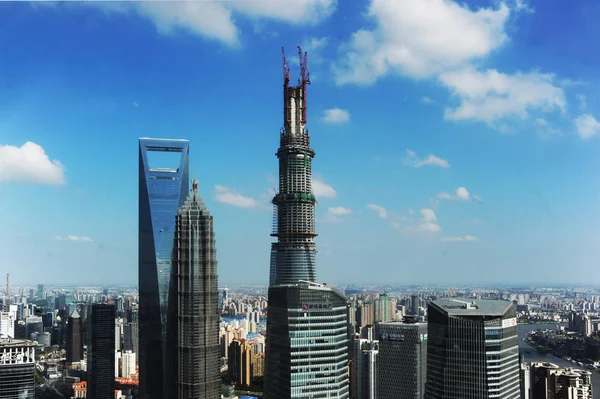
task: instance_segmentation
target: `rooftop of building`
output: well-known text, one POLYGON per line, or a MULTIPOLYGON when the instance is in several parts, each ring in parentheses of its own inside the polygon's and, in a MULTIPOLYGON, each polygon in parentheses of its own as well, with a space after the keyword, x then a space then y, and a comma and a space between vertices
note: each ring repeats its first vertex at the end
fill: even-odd
POLYGON ((396 321, 388 321, 384 322, 380 322, 379 324, 381 325, 410 326, 425 326, 428 324, 425 322, 414 322, 396 321))
POLYGON ((29 346, 37 346, 36 342, 34 341, 29 340, 25 339, 5 338, 0 338, 0 348, 20 347, 29 346))
POLYGON ((503 300, 477 299, 469 298, 450 297, 434 300, 433 302, 436 306, 442 309, 450 315, 459 316, 502 316, 513 304, 512 302, 503 300))
POLYGON ((159 138, 143 137, 139 137, 139 140, 142 141, 151 141, 149 140, 156 141, 175 142, 184 142, 186 143, 190 141, 186 139, 165 138, 159 138))

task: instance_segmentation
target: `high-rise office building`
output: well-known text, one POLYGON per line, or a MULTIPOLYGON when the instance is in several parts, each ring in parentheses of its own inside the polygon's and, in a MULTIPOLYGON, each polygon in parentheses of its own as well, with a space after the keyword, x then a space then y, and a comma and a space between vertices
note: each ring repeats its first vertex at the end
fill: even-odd
POLYGON ((7 399, 31 399, 35 398, 34 387, 35 359, 35 351, 36 343, 28 340, 7 338, 0 338, 0 398, 7 399))
POLYGON ((37 298, 40 299, 45 299, 45 293, 44 286, 43 284, 39 284, 37 287, 37 298))
POLYGON ((378 324, 379 352, 377 365, 378 383, 378 399, 424 399, 425 383, 427 375, 427 324, 417 322, 415 317, 405 317, 404 322, 386 322, 378 324))
POLYGON ((82 320, 76 309, 75 309, 68 319, 66 342, 66 359, 68 363, 78 362, 83 359, 82 330, 82 320))
POLYGON ((531 392, 531 368, 529 363, 522 362, 524 357, 520 356, 520 387, 521 399, 532 399, 531 392))
POLYGON ((379 398, 377 390, 378 371, 377 366, 379 351, 379 342, 372 339, 372 336, 366 339, 361 338, 359 334, 355 334, 353 338, 351 346, 352 350, 351 357, 350 377, 351 381, 351 398, 356 399, 375 399, 379 398))
POLYGON ((411 298, 411 314, 414 315, 419 315, 420 313, 420 298, 416 295, 412 295, 411 298))
POLYGON ((115 320, 116 313, 114 305, 102 304, 92 304, 89 308, 88 322, 87 359, 87 399, 114 399, 115 391, 115 320))
POLYGON ((139 138, 139 249, 138 253, 139 265, 139 348, 140 399, 162 399, 166 397, 165 385, 166 333, 168 306, 168 297, 175 228, 175 218, 178 209, 188 195, 189 187, 189 141, 182 140, 139 138), (157 152, 181 154, 179 162, 175 167, 162 167, 152 164, 149 154, 157 152))
POLYGON ((377 323, 390 321, 394 318, 396 310, 396 302, 389 297, 386 293, 382 293, 384 294, 380 294, 378 298, 374 300, 374 321, 377 323))
POLYGON ((169 394, 164 398, 175 399, 220 399, 219 327, 217 265, 213 218, 200 195, 198 188, 198 181, 194 178, 191 192, 177 213, 176 220, 169 300, 167 343, 168 360, 167 365, 167 387, 169 394))
POLYGON ((428 331, 426 399, 479 399, 483 398, 520 399, 518 336, 516 314, 516 307, 512 302, 499 300, 484 300, 468 298, 443 298, 428 303, 428 331))
POLYGON ((284 55, 284 126, 280 133, 280 146, 276 154, 279 159, 279 191, 273 199, 275 221, 272 236, 278 239, 272 243, 267 325, 264 395, 265 399, 316 398, 349 398, 347 355, 348 351, 346 300, 328 286, 315 283, 316 278, 315 217, 314 210, 316 201, 312 188, 312 159, 316 153, 310 146, 310 136, 306 127, 306 87, 310 83, 305 56, 299 47, 301 78, 299 86, 289 87, 289 71, 284 55))

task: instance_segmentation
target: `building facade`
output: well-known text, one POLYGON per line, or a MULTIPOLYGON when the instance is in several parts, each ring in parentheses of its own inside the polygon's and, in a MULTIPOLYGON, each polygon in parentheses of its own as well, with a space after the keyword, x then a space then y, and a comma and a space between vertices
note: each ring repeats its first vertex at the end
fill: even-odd
POLYGON ((379 351, 379 342, 376 340, 360 338, 360 334, 355 334, 351 347, 352 349, 352 358, 350 364, 351 399, 378 399, 378 388, 377 384, 378 376, 377 364, 379 351))
POLYGON ((167 334, 168 354, 167 371, 168 379, 167 386, 169 399, 219 399, 220 391, 218 287, 216 252, 213 219, 199 193, 198 181, 194 178, 191 192, 177 213, 173 246, 167 334))
POLYGON ((66 359, 68 363, 78 362, 83 359, 82 327, 82 320, 76 309, 75 309, 69 318, 67 326, 66 349, 66 359))
POLYGON ((0 398, 7 399, 31 399, 35 398, 34 387, 35 357, 35 343, 29 340, 6 338, 0 339, 0 398))
POLYGON ((388 322, 378 324, 379 351, 377 367, 378 381, 378 399, 424 399, 425 383, 427 375, 427 324, 415 322, 413 318, 405 318, 411 322, 388 322))
POLYGON ((312 159, 316 153, 310 146, 310 135, 306 128, 306 87, 310 83, 305 56, 299 47, 301 78, 298 86, 289 87, 289 71, 284 55, 284 125, 280 133, 280 145, 276 154, 279 160, 279 190, 273 199, 274 211, 274 223, 272 236, 278 239, 272 243, 266 345, 264 395, 265 399, 316 398, 349 398, 347 318, 345 299, 329 287, 316 283, 315 210, 316 199, 312 189, 312 159))
POLYGON ((114 305, 102 304, 92 304, 88 309, 89 312, 88 319, 87 362, 87 399, 114 399, 115 391, 115 320, 116 313, 114 305))
POLYGON ((518 336, 516 314, 516 307, 512 302, 499 300, 474 300, 470 298, 444 298, 428 303, 428 330, 426 399, 485 399, 489 398, 508 399, 520 399, 518 336))
POLYGON ((140 399, 162 399, 166 397, 165 383, 166 338, 169 288, 171 273, 171 266, 175 229, 175 218, 178 209, 188 195, 189 187, 189 142, 186 140, 139 138, 139 238, 138 242, 139 276, 139 351, 140 399), (156 152, 180 154, 178 167, 159 167, 151 164, 149 154, 156 152))

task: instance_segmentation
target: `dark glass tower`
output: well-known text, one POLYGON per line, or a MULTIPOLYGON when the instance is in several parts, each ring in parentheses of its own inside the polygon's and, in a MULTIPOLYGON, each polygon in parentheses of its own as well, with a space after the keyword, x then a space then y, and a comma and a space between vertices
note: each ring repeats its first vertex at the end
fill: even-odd
POLYGON ((169 362, 167 367, 169 399, 220 399, 220 358, 217 266, 213 219, 198 191, 198 182, 195 178, 192 183, 192 191, 178 211, 176 218, 169 297, 169 312, 167 337, 169 362))
POLYGON ((377 363, 378 388, 377 393, 377 399, 424 399, 425 383, 427 373, 426 369, 427 359, 427 323, 418 323, 410 318, 404 318, 412 321, 408 322, 387 322, 378 324, 379 352, 377 363))
POLYGON ((139 347, 140 399, 162 399, 166 397, 165 384, 166 333, 168 304, 168 297, 175 227, 175 218, 178 209, 183 203, 189 191, 189 141, 182 140, 139 138, 139 293, 140 300, 139 311, 139 347), (179 153, 181 156, 178 168, 161 168, 149 164, 148 152, 162 152, 179 153))
POLYGON ((114 305, 102 304, 92 304, 89 309, 88 326, 87 369, 87 399, 110 399, 114 398, 115 392, 115 318, 116 314, 114 305))
POLYGON ((519 353, 516 308, 512 302, 499 300, 474 300, 470 298, 446 298, 428 302, 427 377, 425 398, 430 399, 520 399, 519 353))
POLYGON ((82 330, 82 320, 76 309, 75 309, 69 318, 67 326, 66 349, 66 359, 68 363, 78 362, 83 359, 82 330))
POLYGON ((316 200, 312 192, 312 159, 316 153, 310 146, 310 136, 306 126, 306 88, 310 82, 307 70, 307 56, 299 49, 301 77, 297 86, 289 87, 290 76, 286 61, 283 56, 284 88, 284 125, 280 133, 280 146, 276 154, 279 159, 279 191, 273 199, 275 212, 273 237, 277 237, 277 241, 272 244, 266 347, 264 395, 266 399, 309 398, 349 398, 349 392, 347 359, 348 355, 346 300, 329 287, 316 283, 315 215, 314 210, 316 200))

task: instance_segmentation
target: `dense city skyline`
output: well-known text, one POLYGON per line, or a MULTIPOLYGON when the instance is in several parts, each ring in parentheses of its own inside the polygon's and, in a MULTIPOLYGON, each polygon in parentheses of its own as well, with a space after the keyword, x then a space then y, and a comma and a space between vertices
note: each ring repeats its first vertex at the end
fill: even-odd
MULTIPOLYGON (((600 251, 596 226, 600 223, 597 138, 600 133, 597 72, 600 58, 585 45, 600 34, 600 29, 592 20, 600 5, 589 0, 574 8, 565 3, 532 1, 474 2, 431 1, 424 7, 378 0, 353 3, 307 0, 291 11, 275 2, 258 10, 253 2, 214 4, 200 15, 197 3, 175 3, 169 15, 157 11, 161 3, 2 3, 0 21, 8 37, 0 66, 0 207, 11 210, 0 217, 2 249, 13 283, 134 284, 137 280, 137 222, 136 153, 138 136, 190 139, 190 174, 200 179, 200 191, 215 219, 221 286, 239 283, 268 284, 272 189, 276 186, 275 143, 280 127, 280 47, 294 48, 300 42, 309 53, 312 81, 308 125, 317 155, 314 162, 319 280, 335 284, 391 282, 438 283, 586 283, 600 251), (425 11, 432 18, 412 18, 425 11), (467 26, 470 40, 460 39, 467 26), (210 10, 215 18, 201 18, 210 10)), ((290 62, 293 76, 297 76, 297 62, 290 62)))

